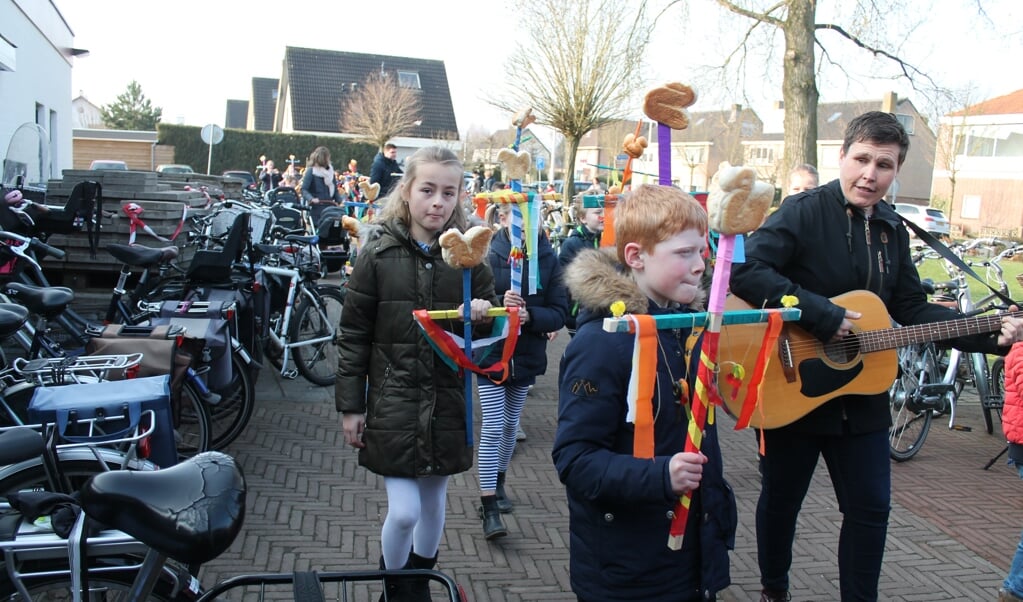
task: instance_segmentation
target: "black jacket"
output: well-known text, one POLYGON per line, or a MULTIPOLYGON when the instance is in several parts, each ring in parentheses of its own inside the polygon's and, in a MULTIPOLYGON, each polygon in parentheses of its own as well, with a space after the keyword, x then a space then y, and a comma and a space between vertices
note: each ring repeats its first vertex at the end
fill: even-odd
MULTIPOLYGON (((335 387, 335 401, 338 412, 366 413, 365 448, 359 450, 359 463, 376 474, 409 478, 437 475, 451 475, 470 469, 474 450, 466 445, 465 379, 443 361, 414 322, 413 309, 454 309, 462 304, 462 272, 445 264, 440 246, 435 241, 428 252, 424 252, 411 237, 405 224, 394 219, 382 223, 381 236, 362 245, 348 284, 338 340, 338 369, 335 387)), ((496 306, 499 301, 493 294, 493 278, 489 266, 482 263, 472 269, 472 297, 490 300, 496 306)), ((455 332, 461 333, 460 323, 445 324, 455 332)))
MULTIPOLYGON (((530 262, 527 257, 521 261, 523 274, 522 293, 531 320, 523 325, 515 348, 510 371, 509 384, 522 385, 534 384, 537 376, 545 373, 547 366, 547 333, 559 331, 564 325, 568 307, 567 292, 562 281, 560 267, 554 251, 546 237, 541 235, 539 239, 539 288, 536 294, 528 295, 530 262)), ((507 228, 503 228, 494 235, 490 246, 489 261, 494 277, 495 292, 500 299, 510 287, 512 267, 509 261, 511 246, 510 236, 507 228)), ((490 356, 499 355, 499 349, 490 351, 490 356)))
MULTIPOLYGON (((909 234, 892 208, 883 202, 877 204, 868 224, 861 209, 846 204, 839 181, 835 180, 816 189, 788 198, 745 243, 746 262, 733 264, 730 286, 733 293, 753 306, 779 307, 782 295, 797 296, 802 314, 798 325, 820 341, 827 341, 838 329, 844 317, 845 309, 831 302, 829 298, 852 291, 865 290, 877 294, 896 323, 910 325, 954 319, 962 316, 954 310, 928 303, 909 249, 909 234)), ((888 429, 890 422, 888 393, 871 395, 846 395, 830 400, 785 428, 811 433, 842 434, 844 417, 852 433, 862 433, 888 429)), ((956 339, 952 342, 962 350, 1004 354, 1007 350, 996 347, 995 336, 984 334, 956 339)))
POLYGON ((398 181, 403 172, 397 161, 385 157, 382 152, 378 152, 371 167, 370 183, 378 183, 381 187, 377 198, 382 199, 387 195, 398 181))

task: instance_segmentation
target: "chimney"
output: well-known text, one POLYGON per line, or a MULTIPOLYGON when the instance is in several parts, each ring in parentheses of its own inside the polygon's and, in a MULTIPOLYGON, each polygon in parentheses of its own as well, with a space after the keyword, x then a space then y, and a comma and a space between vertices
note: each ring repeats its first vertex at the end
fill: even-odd
POLYGON ((896 111, 897 97, 896 93, 892 91, 885 94, 882 99, 881 107, 881 111, 888 113, 895 114, 896 111))
POLYGON ((731 108, 728 123, 734 123, 737 121, 742 110, 742 104, 733 104, 731 108))
POLYGON ((784 110, 784 101, 780 100, 773 102, 773 109, 778 110, 784 110))

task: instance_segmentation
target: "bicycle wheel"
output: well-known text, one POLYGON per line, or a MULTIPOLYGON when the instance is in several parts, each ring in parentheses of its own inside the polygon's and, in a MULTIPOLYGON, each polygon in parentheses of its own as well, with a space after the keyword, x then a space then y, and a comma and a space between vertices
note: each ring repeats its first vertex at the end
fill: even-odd
MULTIPOLYGON (((141 459, 127 460, 124 454, 111 449, 98 448, 95 452, 103 461, 97 459, 93 451, 85 448, 58 450, 58 467, 68 480, 70 490, 62 493, 71 493, 78 490, 92 476, 110 470, 120 469, 149 471, 159 469, 154 463, 141 459)), ((12 492, 35 491, 46 491, 51 489, 42 458, 33 459, 0 468, 0 495, 5 496, 12 492)))
POLYGON ((917 454, 922 446, 929 432, 932 420, 931 404, 921 403, 922 397, 921 386, 938 381, 926 346, 912 345, 898 349, 899 363, 899 373, 889 390, 891 421, 889 436, 890 446, 890 457, 897 462, 907 461, 917 454))
POLYGON ((210 449, 212 442, 212 430, 210 413, 198 392, 186 379, 181 391, 180 402, 177 406, 172 408, 175 441, 179 461, 210 449))
MULTIPOLYGON (((219 402, 215 404, 205 403, 211 419, 211 449, 221 450, 237 438, 247 425, 253 413, 255 401, 255 390, 251 374, 245 363, 238 354, 232 350, 231 355, 232 372, 233 376, 230 385, 214 392, 221 396, 219 402)), ((195 387, 192 383, 186 380, 186 387, 195 387)))
POLYGON ((994 425, 993 415, 990 398, 990 370, 987 361, 986 355, 981 353, 970 353, 968 358, 970 369, 973 374, 973 380, 981 404, 982 414, 987 434, 992 434, 994 425))
POLYGON ((993 435, 993 424, 992 413, 997 413, 1000 422, 1001 420, 1001 413, 1004 402, 1004 358, 998 356, 992 364, 987 378, 988 388, 988 393, 986 400, 982 398, 982 410, 984 413, 986 426, 990 425, 988 432, 993 435))
POLYGON ((346 289, 323 285, 306 291, 316 293, 311 296, 305 294, 290 327, 290 342, 298 342, 325 337, 330 339, 316 344, 294 347, 294 360, 299 372, 309 381, 320 386, 330 386, 334 384, 338 362, 337 347, 335 338, 336 330, 340 322, 346 289))

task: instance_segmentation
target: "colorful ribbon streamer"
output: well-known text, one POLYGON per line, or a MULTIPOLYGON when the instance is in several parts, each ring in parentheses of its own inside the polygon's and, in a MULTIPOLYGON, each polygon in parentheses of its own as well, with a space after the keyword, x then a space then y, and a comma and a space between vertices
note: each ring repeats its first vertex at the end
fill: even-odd
POLYGON ((654 417, 652 400, 656 382, 657 350, 658 341, 657 328, 652 316, 645 314, 635 314, 630 316, 635 325, 635 339, 633 351, 632 366, 627 397, 627 410, 626 421, 634 424, 634 436, 633 455, 638 458, 653 459, 655 450, 654 431, 654 417))

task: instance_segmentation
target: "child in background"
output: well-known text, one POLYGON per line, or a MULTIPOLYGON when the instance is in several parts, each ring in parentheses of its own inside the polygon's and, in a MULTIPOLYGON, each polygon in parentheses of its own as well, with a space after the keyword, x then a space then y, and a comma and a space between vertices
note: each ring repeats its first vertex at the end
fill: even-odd
MULTIPOLYGON (((584 208, 583 196, 589 194, 603 194, 599 191, 590 189, 576 197, 573 201, 571 209, 572 217, 579 223, 562 243, 559 253, 559 262, 563 270, 568 266, 581 250, 589 248, 599 248, 601 235, 604 229, 604 210, 602 205, 597 207, 584 208)), ((574 336, 576 331, 576 316, 578 312, 578 305, 570 297, 569 302, 569 314, 566 319, 566 325, 570 336, 574 336)))
POLYGON ((561 279, 561 272, 556 254, 545 236, 539 236, 535 259, 538 263, 537 293, 529 294, 530 266, 529 249, 522 248, 527 257, 521 259, 522 292, 511 291, 512 267, 510 261, 512 246, 510 231, 512 208, 507 204, 494 205, 499 227, 491 242, 489 260, 495 279, 496 291, 503 296, 504 307, 520 307, 521 330, 513 355, 507 380, 499 384, 481 376, 477 377, 482 419, 478 455, 478 472, 482 508, 480 512, 485 540, 506 536, 508 532, 500 514, 513 511, 513 506, 504 489, 507 470, 516 445, 518 427, 529 388, 547 369, 547 333, 563 328, 568 308, 567 294, 561 279))
POLYGON ((624 301, 628 313, 657 315, 698 311, 704 299, 700 281, 705 268, 703 256, 708 219, 696 200, 676 188, 643 184, 617 204, 615 220, 617 257, 599 250, 583 250, 566 270, 565 280, 573 298, 579 303, 578 329, 562 357, 559 379, 559 419, 552 455, 561 481, 566 485, 570 517, 570 583, 579 600, 626 601, 709 600, 730 584, 728 550, 733 547, 737 520, 735 499, 723 475, 721 452, 715 424, 707 423, 699 453, 684 452, 687 424, 685 404, 694 390, 700 345, 689 345, 689 329, 665 329, 657 331, 658 353, 654 394, 654 459, 640 459, 633 456, 634 427, 625 420, 635 334, 604 332, 602 322, 613 302, 624 301), (675 502, 688 491, 692 498, 682 549, 673 552, 667 545, 675 502))
MULTIPOLYGON (((433 569, 445 522, 445 499, 449 476, 471 468, 474 450, 466 444, 466 422, 463 378, 443 362, 414 322, 413 309, 462 309, 462 271, 445 264, 437 238, 450 227, 465 231, 466 215, 457 209, 464 168, 454 153, 438 146, 417 150, 408 160, 406 175, 388 196, 379 220, 379 236, 362 244, 352 273, 340 325, 338 374, 335 389, 336 408, 341 413, 345 442, 359 449, 359 464, 384 477, 388 509, 381 533, 381 569, 433 569)), ((492 273, 486 261, 472 269, 471 317, 474 322, 484 321, 487 310, 498 304, 492 273)), ((385 581, 389 599, 429 599, 427 580, 403 581, 385 581)), ((460 321, 451 330, 461 331, 460 321)))

